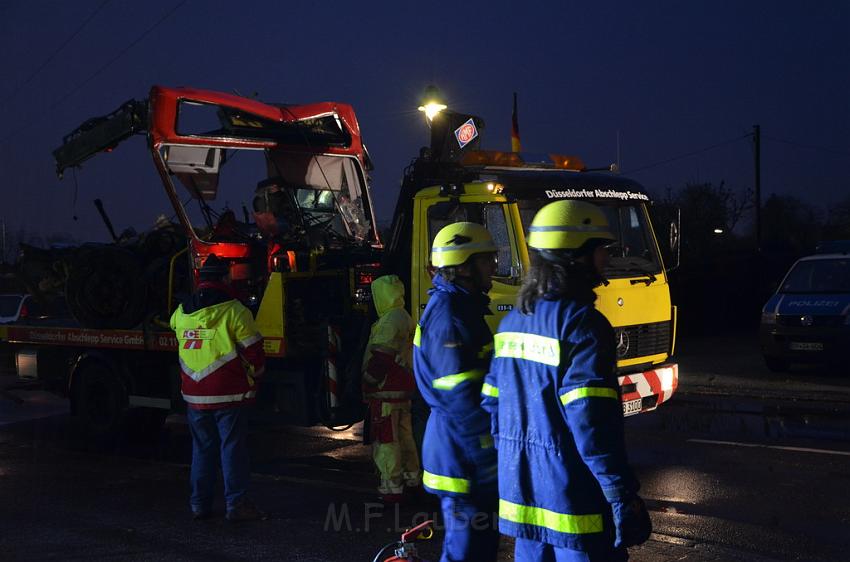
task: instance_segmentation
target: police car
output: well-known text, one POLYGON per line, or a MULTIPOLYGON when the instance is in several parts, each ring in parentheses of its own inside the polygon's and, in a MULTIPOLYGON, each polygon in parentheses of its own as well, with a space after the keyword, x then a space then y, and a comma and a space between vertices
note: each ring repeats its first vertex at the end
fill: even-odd
POLYGON ((824 243, 818 246, 817 254, 801 258, 793 265, 785 276, 777 291, 766 303, 762 312, 760 331, 761 350, 768 368, 774 371, 786 371, 792 363, 815 362, 829 362, 844 366, 844 374, 850 372, 850 284, 850 240, 824 243))
POLYGON ((31 306, 33 301, 29 295, 17 294, 0 294, 0 324, 12 323, 27 318, 29 315, 31 306))

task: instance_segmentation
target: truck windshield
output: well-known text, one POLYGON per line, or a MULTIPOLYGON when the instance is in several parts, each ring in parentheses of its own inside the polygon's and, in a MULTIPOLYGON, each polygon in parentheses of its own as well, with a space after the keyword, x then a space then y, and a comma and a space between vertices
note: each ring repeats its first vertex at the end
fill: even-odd
MULTIPOLYGON (((660 273, 661 267, 649 224, 643 204, 608 204, 594 201, 606 214, 613 233, 617 238, 616 242, 609 246, 610 262, 606 270, 606 276, 610 278, 634 277, 635 275, 654 274, 660 273)), ((528 229, 537 211, 552 200, 520 200, 518 204, 525 233, 528 237, 528 229)))
POLYGON ((242 241, 256 234, 256 212, 275 215, 267 220, 277 219, 294 234, 297 229, 311 231, 318 236, 338 241, 352 239, 363 241, 370 234, 370 223, 366 220, 362 184, 353 158, 299 153, 273 152, 249 149, 164 145, 163 158, 169 169, 187 191, 182 195, 184 209, 198 236, 215 241, 242 241))
POLYGON ((850 259, 821 259, 800 261, 793 267, 786 277, 780 289, 779 293, 850 293, 850 259))

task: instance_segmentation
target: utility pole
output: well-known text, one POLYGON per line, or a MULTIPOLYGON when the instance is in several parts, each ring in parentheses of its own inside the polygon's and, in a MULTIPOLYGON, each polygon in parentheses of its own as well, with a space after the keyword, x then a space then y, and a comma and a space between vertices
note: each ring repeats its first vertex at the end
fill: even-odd
POLYGON ((760 125, 753 125, 753 131, 754 153, 754 182, 755 216, 755 232, 756 248, 760 253, 762 240, 761 217, 761 196, 760 173, 760 125))

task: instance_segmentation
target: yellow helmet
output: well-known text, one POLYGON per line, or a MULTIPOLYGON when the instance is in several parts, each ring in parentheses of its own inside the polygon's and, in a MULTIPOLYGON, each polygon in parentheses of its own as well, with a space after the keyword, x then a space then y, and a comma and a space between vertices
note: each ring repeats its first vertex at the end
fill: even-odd
POLYGON ((473 254, 497 252, 497 249, 489 232, 483 225, 471 222, 457 222, 444 227, 438 232, 433 241, 431 259, 433 266, 438 268, 463 265, 473 254))
POLYGON ((616 240, 610 229, 608 221, 601 209, 595 205, 583 201, 569 200, 560 200, 546 205, 537 212, 529 229, 528 243, 529 247, 539 250, 576 250, 584 246, 588 241, 596 239, 608 241, 616 240))

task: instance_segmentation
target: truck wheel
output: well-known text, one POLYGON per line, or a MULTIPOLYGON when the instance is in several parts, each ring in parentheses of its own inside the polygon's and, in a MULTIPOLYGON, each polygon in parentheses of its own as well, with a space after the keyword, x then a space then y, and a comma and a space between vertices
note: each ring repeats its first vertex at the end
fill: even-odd
POLYGON ((123 384, 119 377, 110 366, 101 361, 90 360, 84 362, 75 374, 74 391, 74 406, 73 410, 87 437, 98 443, 105 443, 115 438, 119 433, 127 411, 127 393, 123 384))
POLYGON ((785 359, 777 357, 769 356, 764 356, 765 363, 770 371, 775 372, 785 372, 789 370, 789 362, 785 359))

